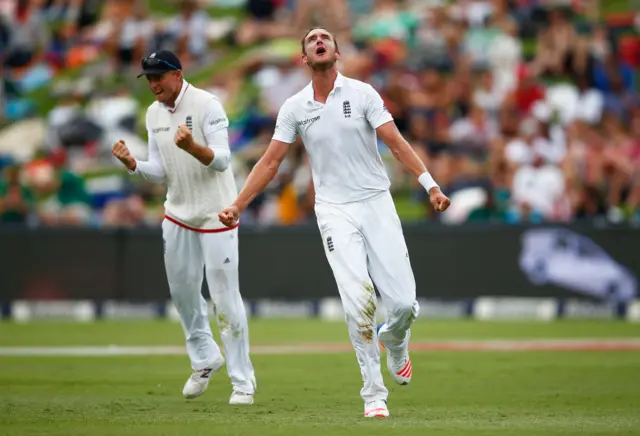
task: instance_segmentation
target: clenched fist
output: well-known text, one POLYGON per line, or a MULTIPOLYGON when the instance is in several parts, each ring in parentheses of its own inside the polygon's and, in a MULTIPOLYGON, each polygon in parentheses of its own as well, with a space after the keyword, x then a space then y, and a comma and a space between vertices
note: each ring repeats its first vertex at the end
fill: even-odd
POLYGON ((451 202, 449 198, 442 193, 439 188, 433 188, 430 192, 430 201, 434 208, 438 212, 444 212, 449 206, 451 202))
POLYGON ((193 138, 191 133, 187 126, 182 123, 177 129, 174 141, 178 147, 186 151, 192 148, 193 144, 193 138))
POLYGON ((121 161, 128 170, 134 171, 136 167, 136 161, 130 153, 124 141, 120 140, 114 144, 112 150, 112 154, 121 161))
POLYGON ((219 214, 219 219, 224 225, 228 227, 232 227, 236 225, 238 221, 239 217, 239 208, 236 206, 232 206, 225 209, 219 214))

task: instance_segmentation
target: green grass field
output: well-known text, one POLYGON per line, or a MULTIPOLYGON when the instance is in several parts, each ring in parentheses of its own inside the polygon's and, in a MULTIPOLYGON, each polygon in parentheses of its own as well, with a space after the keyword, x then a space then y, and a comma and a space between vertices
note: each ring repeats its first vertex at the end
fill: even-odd
MULTIPOLYGON (((268 354, 264 345, 348 344, 345 324, 305 320, 256 320, 251 322, 251 341, 258 351, 252 357, 258 379, 257 403, 247 408, 229 406, 230 385, 225 373, 216 374, 204 396, 190 402, 181 397, 181 389, 190 371, 186 355, 146 356, 71 357, 0 356, 0 434, 5 435, 305 435, 546 435, 640 435, 640 351, 413 351, 414 372, 412 385, 405 387, 395 385, 385 371, 391 416, 388 420, 364 420, 360 396, 360 374, 353 352, 268 354)), ((0 322, 0 354, 5 347, 66 346, 151 346, 166 345, 183 346, 179 324, 162 321, 126 321, 83 324, 48 322, 20 325, 0 322)), ((421 321, 414 326, 412 339, 417 344, 429 341, 506 339, 640 338, 640 325, 613 321, 564 321, 548 323, 451 321, 421 321)))

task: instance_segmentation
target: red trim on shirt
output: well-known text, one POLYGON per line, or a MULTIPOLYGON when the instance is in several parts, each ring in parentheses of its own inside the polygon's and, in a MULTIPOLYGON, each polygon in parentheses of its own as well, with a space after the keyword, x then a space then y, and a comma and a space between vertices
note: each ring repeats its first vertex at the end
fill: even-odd
POLYGON ((199 229, 188 226, 184 224, 169 216, 165 215, 165 218, 169 221, 179 226, 188 230, 200 233, 218 233, 232 230, 238 227, 240 223, 238 223, 232 227, 228 227, 216 229, 199 229))
POLYGON ((183 93, 182 92, 182 97, 176 106, 172 109, 168 109, 168 110, 172 115, 177 110, 178 106, 184 98, 184 96, 186 93, 188 89, 190 84, 188 82, 187 84, 183 93))

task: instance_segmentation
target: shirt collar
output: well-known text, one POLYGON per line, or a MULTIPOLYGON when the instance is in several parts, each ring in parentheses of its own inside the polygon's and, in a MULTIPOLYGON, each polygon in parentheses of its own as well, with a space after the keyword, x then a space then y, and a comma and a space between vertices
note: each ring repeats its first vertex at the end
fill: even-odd
POLYGON ((173 107, 171 107, 163 103, 161 103, 162 106, 168 110, 173 113, 177 108, 181 101, 185 93, 189 86, 189 83, 185 80, 183 80, 181 91, 176 99, 173 107))
MULTIPOLYGON (((334 92, 336 90, 343 87, 344 83, 344 77, 339 71, 334 82, 334 86, 330 94, 334 92)), ((306 97, 308 102, 314 102, 314 94, 313 85, 311 81, 307 86, 306 89, 306 97)))

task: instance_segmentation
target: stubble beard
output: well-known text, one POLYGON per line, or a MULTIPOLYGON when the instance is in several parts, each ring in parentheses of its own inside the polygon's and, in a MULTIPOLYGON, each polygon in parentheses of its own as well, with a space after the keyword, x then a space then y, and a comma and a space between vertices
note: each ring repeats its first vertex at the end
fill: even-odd
POLYGON ((309 64, 309 66, 313 71, 317 71, 321 72, 323 71, 327 71, 331 69, 336 65, 337 60, 335 57, 334 59, 330 60, 314 62, 309 64))

